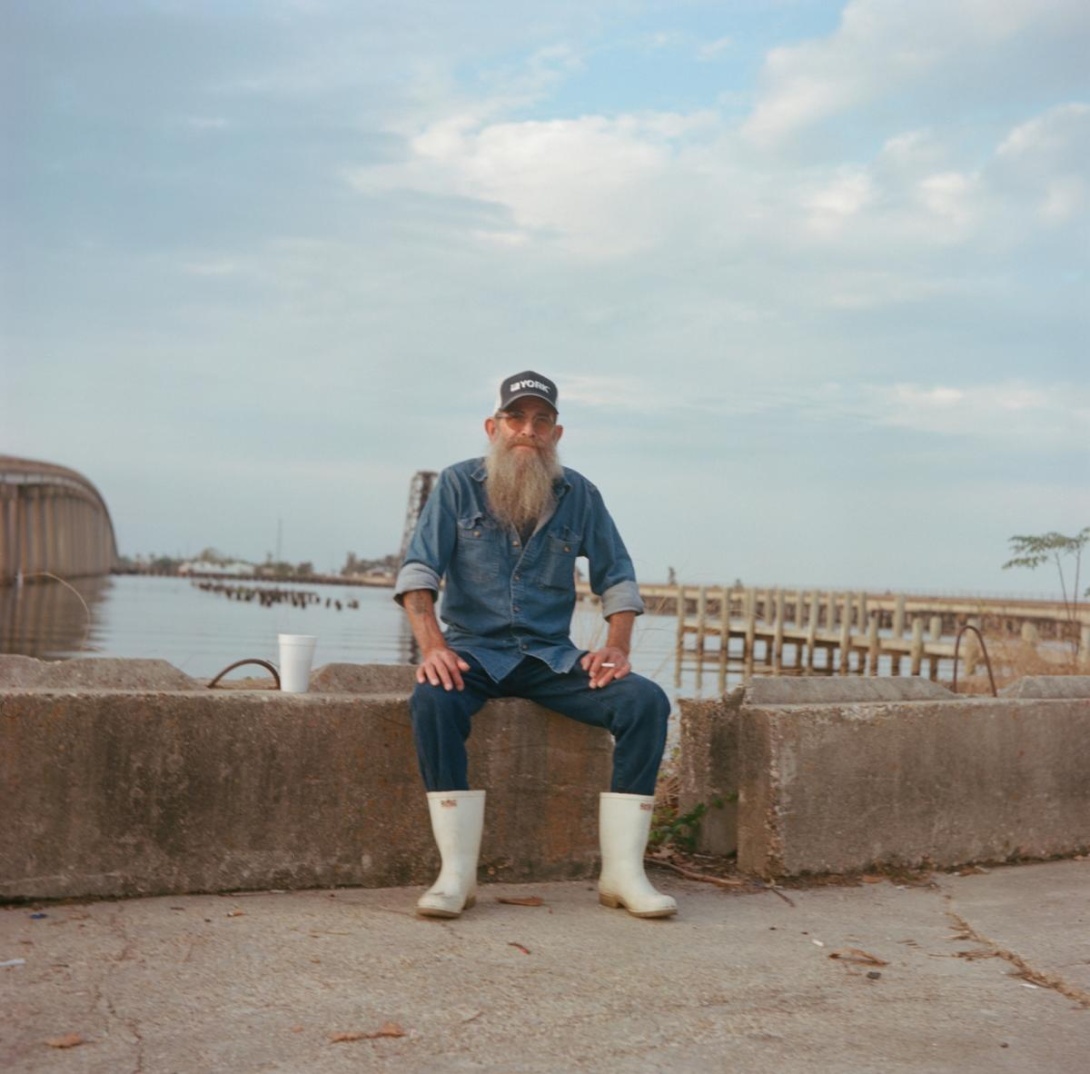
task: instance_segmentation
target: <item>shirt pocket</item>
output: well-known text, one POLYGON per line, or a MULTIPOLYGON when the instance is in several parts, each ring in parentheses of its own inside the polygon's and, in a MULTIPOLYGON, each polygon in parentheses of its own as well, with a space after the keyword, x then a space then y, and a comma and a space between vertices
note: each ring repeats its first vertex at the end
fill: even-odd
POLYGON ((552 588, 574 589, 575 565, 580 545, 580 536, 565 528, 560 534, 549 534, 541 575, 542 585, 552 588))
POLYGON ((465 581, 479 585, 493 582, 500 576, 501 552, 499 545, 501 536, 496 528, 480 514, 465 517, 458 520, 456 561, 455 568, 465 581))

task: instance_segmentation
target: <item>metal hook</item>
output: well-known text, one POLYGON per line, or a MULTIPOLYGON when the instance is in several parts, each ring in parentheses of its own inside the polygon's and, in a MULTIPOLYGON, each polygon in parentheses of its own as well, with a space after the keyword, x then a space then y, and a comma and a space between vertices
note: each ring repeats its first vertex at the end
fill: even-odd
POLYGON ((209 689, 215 687, 222 677, 232 670, 241 666, 249 664, 257 664, 267 669, 272 675, 275 682, 276 689, 279 690, 281 686, 280 677, 276 667, 267 661, 260 659, 243 659, 230 665, 217 674, 208 684, 209 689))
POLYGON ((957 683, 959 652, 962 637, 966 631, 972 631, 978 638, 985 660, 993 697, 998 695, 991 664, 983 636, 978 628, 971 624, 966 624, 957 632, 954 650, 954 667, 952 689, 957 694, 957 683))

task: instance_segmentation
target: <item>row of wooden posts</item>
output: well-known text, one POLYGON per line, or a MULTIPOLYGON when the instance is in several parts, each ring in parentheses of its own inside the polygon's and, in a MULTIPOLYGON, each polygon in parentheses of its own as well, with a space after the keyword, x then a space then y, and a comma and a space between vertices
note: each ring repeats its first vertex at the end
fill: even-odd
POLYGON ((909 597, 903 594, 716 587, 640 587, 650 608, 663 613, 674 606, 677 614, 675 681, 680 686, 684 668, 695 668, 699 685, 705 671, 715 671, 720 691, 725 691, 728 673, 796 674, 923 675, 936 680, 945 661, 952 672, 956 652, 965 674, 973 675, 986 657, 976 631, 987 627, 1032 641, 1081 638, 1081 659, 1090 655, 1090 620, 1070 622, 1056 605, 1047 603, 909 597))

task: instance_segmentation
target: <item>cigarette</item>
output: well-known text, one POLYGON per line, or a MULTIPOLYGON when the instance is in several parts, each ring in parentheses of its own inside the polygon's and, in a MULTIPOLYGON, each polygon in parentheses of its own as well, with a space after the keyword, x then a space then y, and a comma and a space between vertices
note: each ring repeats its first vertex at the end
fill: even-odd
POLYGON ((600 667, 607 668, 613 668, 617 666, 615 663, 609 662, 603 662, 600 667))

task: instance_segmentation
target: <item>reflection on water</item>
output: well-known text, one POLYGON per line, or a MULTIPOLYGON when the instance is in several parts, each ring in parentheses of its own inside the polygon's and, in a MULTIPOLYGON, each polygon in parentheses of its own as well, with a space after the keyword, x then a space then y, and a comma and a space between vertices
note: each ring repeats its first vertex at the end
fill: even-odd
POLYGON ((91 642, 96 612, 113 584, 113 578, 95 577, 63 583, 48 579, 35 580, 19 586, 0 586, 0 652, 21 654, 46 659, 54 659, 86 651, 91 642))

